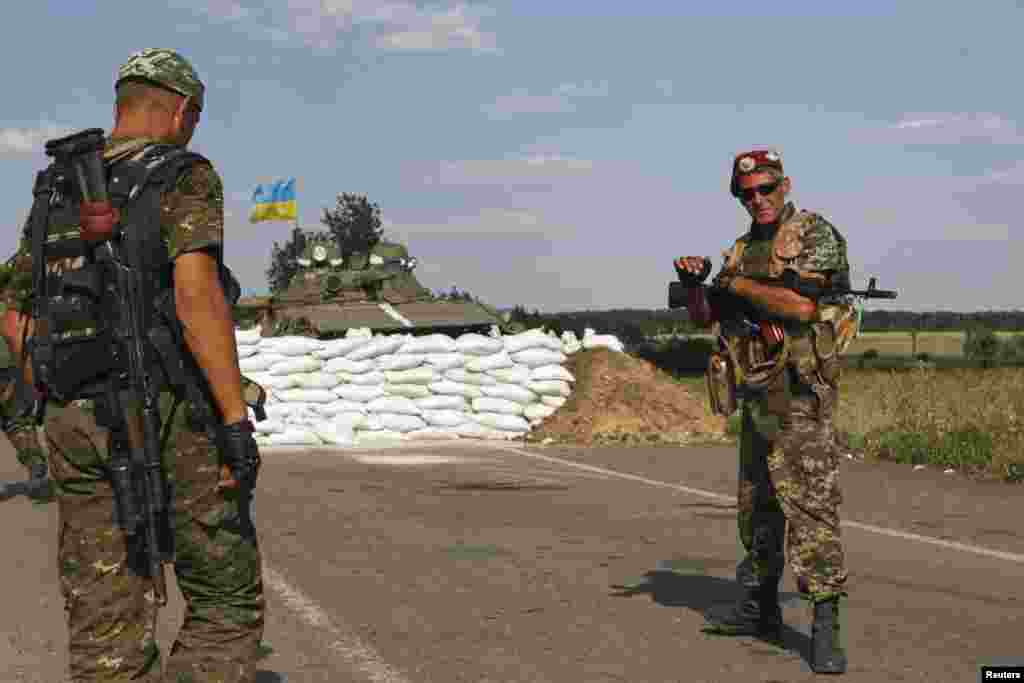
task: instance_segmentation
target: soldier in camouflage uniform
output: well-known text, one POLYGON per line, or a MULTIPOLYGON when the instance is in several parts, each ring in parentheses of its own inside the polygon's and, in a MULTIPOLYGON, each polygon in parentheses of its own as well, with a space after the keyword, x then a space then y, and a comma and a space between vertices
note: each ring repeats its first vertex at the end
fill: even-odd
MULTIPOLYGON (((229 468, 218 465, 218 447, 211 432, 196 421, 188 401, 171 418, 169 394, 160 399, 162 420, 172 422, 162 459, 173 491, 174 571, 187 606, 185 620, 161 674, 161 657, 154 639, 157 607, 153 598, 152 579, 116 524, 113 492, 108 473, 110 431, 98 424, 89 401, 47 405, 44 427, 60 510, 59 570, 69 629, 70 671, 72 681, 166 681, 174 683, 252 683, 265 617, 260 554, 254 527, 241 523, 240 496, 229 468)), ((223 243, 223 192, 220 178, 209 163, 193 163, 160 195, 160 232, 171 259, 177 311, 189 350, 206 378, 223 425, 219 440, 234 426, 251 441, 251 429, 243 396, 230 306, 222 295, 218 275, 223 243)), ((189 144, 202 109, 204 88, 189 62, 169 49, 149 49, 133 55, 118 73, 115 128, 106 144, 104 159, 109 163, 143 154, 153 143, 189 144)), ((22 339, 31 336, 31 286, 5 291, 8 309, 20 311, 16 332, 6 334, 13 348, 24 355, 22 339)), ((14 263, 16 273, 31 273, 31 241, 24 238, 14 263)))
MULTIPOLYGON (((0 362, 7 377, 0 382, 0 428, 8 438, 15 451, 17 459, 29 472, 31 482, 40 484, 37 498, 46 498, 49 493, 49 486, 44 480, 47 474, 46 456, 40 444, 32 411, 34 398, 32 390, 22 383, 16 375, 18 371, 15 357, 9 350, 5 341, 0 338, 0 362)), ((10 494, 2 492, 0 498, 10 494)))
MULTIPOLYGON (((801 595, 813 605, 814 621, 811 667, 818 673, 843 673, 847 661, 840 645, 838 606, 847 578, 839 521, 839 453, 835 444, 833 418, 839 387, 837 352, 845 328, 836 324, 854 312, 848 302, 810 299, 778 281, 784 270, 794 270, 800 278, 826 287, 849 288, 849 269, 845 241, 836 228, 817 213, 797 210, 787 197, 792 187, 777 153, 756 150, 735 158, 730 189, 754 219, 750 228, 725 255, 725 262, 714 285, 753 306, 762 332, 749 338, 724 336, 743 389, 738 502, 739 537, 748 554, 736 572, 747 594, 727 612, 709 614, 706 630, 718 634, 779 636, 782 620, 777 591, 788 556, 801 595)), ((703 287, 691 286, 689 308, 692 320, 705 323, 722 320, 703 287)), ((708 273, 704 258, 685 257, 675 263, 685 283, 708 273)))

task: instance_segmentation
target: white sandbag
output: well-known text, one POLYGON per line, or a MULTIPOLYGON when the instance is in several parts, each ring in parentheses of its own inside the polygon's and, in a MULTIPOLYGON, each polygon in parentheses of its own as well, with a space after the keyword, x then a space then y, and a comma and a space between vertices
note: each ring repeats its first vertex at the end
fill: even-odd
POLYGON ((522 438, 528 432, 512 431, 508 431, 486 427, 484 427, 480 437, 485 440, 508 441, 522 438))
POLYGON ((544 348, 560 351, 562 345, 560 341, 551 337, 541 329, 532 329, 518 334, 510 335, 504 337, 504 350, 510 354, 524 350, 534 348, 544 348))
POLYGON ((518 384, 524 384, 531 380, 531 370, 527 366, 516 366, 487 370, 486 374, 494 377, 503 383, 518 384))
POLYGON ((261 339, 261 327, 258 326, 248 330, 241 330, 236 328, 235 333, 236 344, 241 345, 258 345, 261 339))
POLYGON ((255 372, 268 371, 270 367, 286 358, 287 357, 279 354, 261 351, 261 353, 245 358, 239 360, 239 367, 242 372, 255 372))
POLYGON ((312 428, 323 423, 323 417, 315 414, 307 414, 290 415, 285 423, 287 429, 294 428, 292 427, 312 428))
POLYGON ((268 419, 254 423, 254 428, 255 432, 264 434, 283 433, 285 430, 285 424, 282 420, 272 419, 268 415, 268 419))
POLYGON ((461 410, 444 409, 438 410, 428 410, 424 409, 421 415, 422 419, 429 425, 437 427, 454 427, 471 420, 470 416, 465 412, 461 410))
POLYGON ((352 374, 349 379, 349 384, 360 386, 380 386, 384 384, 386 380, 385 375, 381 372, 373 369, 372 371, 360 374, 352 374))
POLYGON ((416 405, 412 399, 407 398, 400 396, 383 396, 372 400, 367 405, 367 412, 380 414, 387 413, 391 413, 411 415, 418 415, 423 411, 420 407, 416 405))
POLYGON ((331 390, 334 396, 346 400, 365 403, 385 395, 382 385, 363 386, 348 384, 342 384, 331 390))
POLYGON ((545 380, 541 381, 530 382, 527 386, 530 390, 541 396, 555 396, 568 397, 571 393, 571 388, 567 381, 559 380, 545 380))
POLYGON ((392 442, 405 440, 404 434, 396 431, 379 429, 379 430, 370 431, 363 429, 355 431, 355 446, 370 445, 381 442, 392 442))
POLYGON ((565 404, 567 398, 560 395, 541 395, 540 400, 542 404, 558 408, 565 404))
POLYGON ((384 370, 384 377, 388 383, 397 384, 417 384, 426 385, 442 379, 441 375, 435 369, 428 367, 418 367, 413 369, 401 370, 384 370))
POLYGON ((346 330, 345 338, 364 338, 368 339, 372 337, 372 330, 367 327, 362 328, 350 328, 346 330))
POLYGON ((615 335, 600 335, 592 334, 590 335, 585 335, 582 344, 583 348, 588 350, 599 348, 606 348, 618 352, 623 352, 624 348, 623 344, 615 335))
POLYGON ((574 382, 575 378, 570 371, 561 365, 554 364, 534 367, 530 372, 530 380, 534 381, 553 380, 560 380, 568 382, 574 382))
POLYGON ((484 396, 508 400, 521 404, 528 404, 538 401, 538 395, 528 388, 519 385, 502 383, 492 386, 482 386, 480 388, 484 396))
POLYGON ((283 391, 289 389, 298 387, 300 374, 284 375, 269 375, 269 373, 261 384, 265 389, 277 392, 283 391))
POLYGON ((573 342, 571 343, 564 343, 562 348, 562 352, 568 356, 574 354, 578 352, 583 348, 580 342, 573 342))
POLYGON ((330 403, 336 400, 335 395, 329 389, 306 389, 296 388, 277 392, 282 401, 287 402, 322 403, 330 403))
POLYGON ((544 348, 536 348, 526 350, 511 354, 511 359, 516 363, 528 366, 531 368, 536 367, 554 364, 560 364, 566 362, 566 356, 562 352, 544 348))
POLYGON ((524 415, 524 408, 523 404, 503 398, 483 397, 472 400, 472 409, 478 413, 490 412, 513 415, 524 415))
POLYGON ((468 404, 464 396, 451 394, 453 395, 434 395, 424 398, 414 400, 417 406, 425 411, 430 410, 449 410, 464 411, 468 409, 468 404))
MULTIPOLYGON (((369 424, 371 417, 365 414, 358 412, 344 412, 336 414, 329 422, 348 429, 356 429, 363 428, 369 424)), ((376 418, 373 419, 379 428, 379 423, 376 423, 376 418)))
MULTIPOLYGON (((474 372, 484 372, 495 369, 504 368, 511 368, 515 364, 512 358, 503 351, 485 356, 481 356, 467 360, 465 367, 466 370, 474 372)), ((521 352, 525 354, 530 352, 521 352)))
POLYGON ((435 382, 428 385, 428 389, 435 394, 450 395, 456 395, 468 398, 477 398, 483 395, 479 387, 445 379, 439 382, 435 382))
POLYGON ((401 371, 416 368, 423 364, 426 358, 425 354, 405 354, 398 353, 390 355, 382 356, 376 359, 377 368, 381 370, 390 371, 401 371))
POLYGON ((383 429, 379 419, 379 416, 375 414, 367 414, 357 428, 356 426, 357 431, 377 431, 383 429))
POLYGON ((332 422, 327 422, 314 427, 314 431, 317 437, 327 445, 340 446, 351 446, 355 445, 355 434, 352 428, 332 422))
POLYGON ((280 421, 287 417, 293 409, 293 404, 283 403, 276 403, 278 404, 266 405, 264 409, 267 415, 268 421, 273 420, 280 421))
POLYGON ((300 445, 315 446, 322 445, 322 442, 312 429, 301 427, 292 427, 281 433, 277 433, 269 435, 269 443, 273 445, 300 445))
POLYGON ((315 389, 331 389, 342 382, 335 374, 322 372, 305 373, 292 376, 296 378, 298 388, 315 389))
POLYGON ((358 336, 354 337, 324 341, 320 349, 313 351, 314 357, 323 360, 328 360, 344 356, 348 353, 370 342, 370 337, 358 336))
POLYGON ((388 430, 403 433, 424 428, 428 426, 420 416, 401 413, 380 413, 377 415, 384 430, 388 430))
POLYGON ((254 345, 237 345, 237 350, 238 358, 241 359, 250 357, 256 355, 260 350, 258 346, 254 345))
POLYGON ((293 415, 314 414, 316 413, 315 407, 319 404, 304 402, 279 402, 274 404, 275 409, 283 409, 287 411, 283 417, 289 417, 293 415))
POLYGON ((275 352, 289 357, 306 356, 323 347, 323 342, 308 337, 296 336, 277 337, 272 348, 275 352))
POLYGON ((427 385, 421 384, 397 384, 385 383, 383 386, 386 394, 392 396, 399 396, 411 399, 425 398, 432 395, 427 385))
POLYGON ((371 359, 381 356, 395 353, 406 341, 404 337, 400 335, 392 335, 372 338, 370 342, 346 354, 349 359, 358 361, 371 359))
POLYGON ((433 334, 423 336, 410 338, 398 352, 402 354, 432 354, 451 353, 456 351, 456 344, 455 340, 448 336, 443 334, 433 334))
POLYGON ((433 427, 428 426, 424 428, 407 432, 405 434, 406 439, 411 441, 422 440, 451 440, 460 438, 458 434, 441 428, 433 427))
POLYGON ((547 405, 543 403, 535 403, 525 407, 523 414, 526 419, 530 420, 532 424, 534 421, 541 420, 553 414, 557 409, 556 407, 547 405))
POLYGON ((465 355, 460 353, 455 352, 453 353, 448 353, 426 354, 425 363, 430 366, 439 371, 443 371, 464 366, 466 359, 465 355))
POLYGON ((496 338, 484 336, 476 333, 465 333, 456 339, 456 351, 474 356, 486 356, 498 353, 504 348, 504 343, 501 338, 496 338))
POLYGON ((456 434, 464 438, 484 439, 486 435, 491 430, 475 421, 468 421, 454 427, 450 428, 451 432, 456 434))
POLYGON ((274 375, 285 375, 315 372, 320 370, 323 365, 323 361, 309 356, 300 356, 296 357, 291 357, 273 364, 269 370, 269 374, 274 375))
MULTIPOLYGON (((334 401, 324 404, 317 404, 316 410, 319 415, 326 417, 334 417, 344 413, 353 413, 366 414, 366 403, 340 399, 335 399, 334 401)), ((281 404, 286 406, 289 404, 281 404)))
POLYGON ((478 424, 495 429, 514 432, 527 432, 530 428, 526 420, 522 416, 490 412, 480 412, 474 414, 472 417, 478 424))
POLYGON ((327 361, 322 371, 333 373, 342 373, 360 374, 372 371, 376 365, 373 360, 354 361, 345 357, 334 357, 327 361))
POLYGON ((443 372, 444 378, 455 382, 479 386, 488 385, 494 385, 498 383, 497 379, 483 372, 472 372, 462 367, 450 369, 443 372))

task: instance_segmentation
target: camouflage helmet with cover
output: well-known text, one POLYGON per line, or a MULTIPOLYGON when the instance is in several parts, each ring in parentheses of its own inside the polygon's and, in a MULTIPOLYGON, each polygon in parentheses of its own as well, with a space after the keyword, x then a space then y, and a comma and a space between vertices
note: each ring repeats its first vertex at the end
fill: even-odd
POLYGON ((125 79, 134 78, 146 80, 191 99, 199 109, 203 110, 205 87, 190 62, 173 50, 164 48, 148 48, 133 54, 119 70, 114 88, 125 79))

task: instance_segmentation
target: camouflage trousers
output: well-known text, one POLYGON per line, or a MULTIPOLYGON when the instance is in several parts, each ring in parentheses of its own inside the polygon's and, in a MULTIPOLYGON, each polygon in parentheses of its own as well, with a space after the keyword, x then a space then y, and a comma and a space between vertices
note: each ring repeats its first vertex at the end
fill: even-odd
POLYGON ((163 458, 173 489, 174 574, 186 604, 186 616, 161 673, 161 656, 155 640, 157 609, 144 553, 116 525, 113 491, 107 473, 109 431, 97 425, 91 411, 74 406, 49 406, 45 427, 52 476, 56 481, 60 518, 58 565, 69 635, 71 681, 78 682, 163 681, 170 683, 252 683, 264 624, 265 606, 261 573, 261 559, 254 528, 242 528, 234 495, 216 490, 219 474, 215 448, 204 432, 191 430, 176 420, 163 458))
POLYGON ((842 500, 839 485, 839 456, 834 437, 832 415, 836 391, 823 383, 793 395, 781 415, 771 415, 759 401, 744 401, 741 433, 738 497, 738 522, 740 539, 748 554, 737 570, 738 579, 751 588, 767 581, 776 581, 782 576, 787 558, 802 597, 816 601, 843 594, 847 576, 841 539, 838 507, 842 500))

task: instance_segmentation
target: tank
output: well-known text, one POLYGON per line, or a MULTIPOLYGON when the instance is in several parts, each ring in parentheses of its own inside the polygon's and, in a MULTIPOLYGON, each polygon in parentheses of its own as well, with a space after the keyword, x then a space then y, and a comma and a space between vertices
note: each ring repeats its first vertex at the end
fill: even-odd
POLYGON ((298 270, 285 290, 274 296, 241 298, 236 307, 236 320, 241 323, 259 321, 263 336, 299 334, 324 338, 342 337, 350 328, 369 328, 376 332, 444 333, 454 336, 469 331, 486 332, 496 325, 501 327, 505 321, 494 308, 475 302, 457 302, 437 298, 419 283, 413 273, 417 261, 401 243, 380 240, 366 252, 343 254, 335 240, 307 235, 304 252, 297 260, 298 270))

